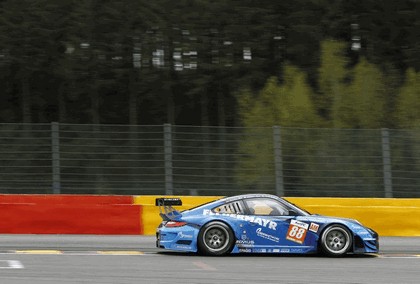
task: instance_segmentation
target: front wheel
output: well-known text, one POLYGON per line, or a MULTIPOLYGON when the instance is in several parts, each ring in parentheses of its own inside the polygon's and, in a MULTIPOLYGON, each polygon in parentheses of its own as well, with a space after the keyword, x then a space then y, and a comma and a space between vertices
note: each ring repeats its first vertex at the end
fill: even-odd
POLYGON ((320 239, 320 245, 322 252, 328 256, 338 257, 343 255, 350 251, 352 244, 352 236, 348 229, 343 226, 339 225, 333 225, 326 228, 323 232, 320 239))
POLYGON ((225 255, 231 252, 233 248, 235 239, 232 231, 229 226, 222 222, 215 221, 204 225, 199 234, 198 239, 198 244, 199 252, 206 255, 214 255, 212 256, 221 255, 225 255))

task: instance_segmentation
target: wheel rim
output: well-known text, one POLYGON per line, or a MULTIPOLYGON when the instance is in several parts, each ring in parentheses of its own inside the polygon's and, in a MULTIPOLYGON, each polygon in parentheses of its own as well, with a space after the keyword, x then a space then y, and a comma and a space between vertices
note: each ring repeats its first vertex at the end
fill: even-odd
POLYGON ((229 242, 229 236, 228 231, 224 228, 220 227, 216 226, 218 227, 211 227, 207 229, 206 230, 203 235, 204 241, 204 243, 208 249, 214 252, 223 250, 227 245, 229 242))
POLYGON ((324 243, 329 251, 335 254, 340 254, 346 252, 350 244, 349 239, 350 241, 350 237, 348 233, 345 229, 336 227, 333 227, 328 230, 324 235, 324 243))

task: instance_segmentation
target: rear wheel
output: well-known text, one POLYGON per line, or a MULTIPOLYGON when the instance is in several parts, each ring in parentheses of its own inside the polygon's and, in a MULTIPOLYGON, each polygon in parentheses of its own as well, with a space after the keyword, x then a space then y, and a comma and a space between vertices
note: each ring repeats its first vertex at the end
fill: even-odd
POLYGON ((352 246, 352 236, 348 229, 343 226, 339 225, 333 225, 326 228, 323 232, 320 239, 320 246, 322 251, 325 255, 330 256, 337 257, 342 256, 348 252, 349 252, 352 246))
POLYGON ((235 241, 233 232, 229 226, 222 222, 216 221, 204 225, 199 234, 198 239, 198 244, 199 252, 206 255, 225 255, 231 252, 235 241))

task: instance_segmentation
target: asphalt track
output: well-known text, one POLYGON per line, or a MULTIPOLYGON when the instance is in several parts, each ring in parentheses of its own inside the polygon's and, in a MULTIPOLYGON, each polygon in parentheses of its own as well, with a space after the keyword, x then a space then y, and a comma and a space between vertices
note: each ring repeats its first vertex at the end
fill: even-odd
POLYGON ((420 283, 420 238, 380 238, 381 250, 380 254, 372 256, 350 256, 336 259, 317 256, 293 256, 239 255, 223 257, 206 257, 183 253, 163 252, 154 247, 154 237, 140 236, 42 235, 0 235, 0 283, 8 284, 29 283, 34 284, 65 283, 220 283, 228 284, 235 283, 351 283, 420 283))

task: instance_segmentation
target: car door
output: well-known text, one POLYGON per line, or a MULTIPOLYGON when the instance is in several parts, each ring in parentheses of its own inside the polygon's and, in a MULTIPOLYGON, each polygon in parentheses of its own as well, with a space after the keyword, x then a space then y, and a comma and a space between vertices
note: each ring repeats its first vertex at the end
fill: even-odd
POLYGON ((290 252, 297 251, 303 247, 306 247, 305 240, 308 228, 308 224, 298 221, 287 206, 274 199, 268 198, 250 198, 244 200, 245 207, 248 209, 247 214, 247 219, 246 234, 253 243, 255 252, 290 252))

